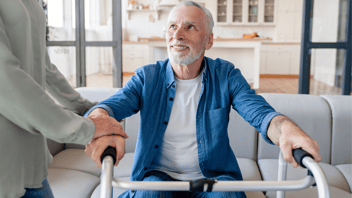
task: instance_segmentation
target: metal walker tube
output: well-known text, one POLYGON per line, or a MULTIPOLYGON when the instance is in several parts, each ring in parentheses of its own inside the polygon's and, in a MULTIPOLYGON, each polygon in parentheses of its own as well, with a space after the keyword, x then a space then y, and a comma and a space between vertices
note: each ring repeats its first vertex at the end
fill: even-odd
POLYGON ((317 162, 315 162, 312 158, 306 157, 304 158, 303 158, 302 162, 313 174, 314 175, 317 186, 319 198, 330 198, 330 191, 329 187, 325 174, 317 162))
POLYGON ((103 161, 102 163, 102 167, 101 180, 101 185, 100 198, 112 198, 113 193, 112 192, 112 182, 111 182, 113 178, 113 158, 110 156, 106 156, 103 161))
MULTIPOLYGON (((303 180, 283 181, 286 179, 287 165, 282 156, 278 158, 280 162, 279 173, 279 181, 217 181, 213 185, 212 191, 268 191, 272 190, 276 191, 297 190, 303 189, 313 185, 316 180, 319 198, 330 198, 330 193, 328 184, 324 173, 318 164, 310 157, 304 157, 300 158, 303 165, 307 167, 314 175, 315 179, 310 175, 307 175, 303 180)), ((170 191, 190 191, 190 182, 186 181, 164 182, 123 181, 113 178, 113 166, 114 162, 112 156, 107 156, 103 158, 102 166, 100 198, 112 198, 112 186, 115 187, 126 190, 147 190, 170 191)), ((280 196, 284 197, 285 193, 280 191, 280 196)), ((207 187, 204 185, 204 192, 207 187)))

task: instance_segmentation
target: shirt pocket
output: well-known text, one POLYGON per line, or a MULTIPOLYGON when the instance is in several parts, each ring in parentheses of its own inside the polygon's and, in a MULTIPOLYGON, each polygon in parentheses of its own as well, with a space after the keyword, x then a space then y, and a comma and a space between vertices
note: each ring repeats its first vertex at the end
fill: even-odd
POLYGON ((229 119, 229 105, 227 105, 225 106, 217 109, 211 110, 209 110, 207 114, 208 114, 208 124, 207 124, 210 128, 211 136, 212 138, 216 138, 223 137, 223 138, 227 137, 227 131, 229 119))

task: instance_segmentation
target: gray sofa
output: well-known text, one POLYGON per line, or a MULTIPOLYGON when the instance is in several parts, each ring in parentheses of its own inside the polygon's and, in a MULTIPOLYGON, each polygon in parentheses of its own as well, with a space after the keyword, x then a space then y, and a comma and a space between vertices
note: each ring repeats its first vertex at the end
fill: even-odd
MULTIPOLYGON (((352 139, 352 96, 324 96, 289 94, 261 94, 276 110, 291 118, 320 145, 320 153, 322 157, 320 164, 327 177, 332 197, 340 198, 351 197, 352 183, 351 143, 352 139)), ((99 197, 100 187, 99 177, 101 172, 95 165, 84 153, 84 145, 62 144, 48 140, 48 146, 54 158, 49 168, 48 179, 56 198, 65 198, 69 197, 82 198, 90 197, 95 198, 99 197)), ((253 127, 243 120, 233 109, 230 115, 230 121, 228 129, 231 146, 238 160, 244 180, 277 180, 279 147, 267 144, 253 127)), ((129 180, 131 170, 139 124, 139 113, 123 120, 124 131, 131 137, 126 140, 126 154, 117 167, 114 168, 114 177, 124 180, 129 180)), ((114 94, 119 89, 109 88, 78 88, 77 90, 84 97, 94 101, 100 101, 114 94)), ((318 197, 316 187, 302 190, 286 192, 286 197, 318 197)), ((308 170, 300 168, 293 169, 289 164, 287 176, 288 180, 300 179, 306 176, 308 170)), ((248 198, 275 197, 276 192, 246 192, 248 198)), ((114 188, 113 197, 117 197, 124 191, 114 188)))

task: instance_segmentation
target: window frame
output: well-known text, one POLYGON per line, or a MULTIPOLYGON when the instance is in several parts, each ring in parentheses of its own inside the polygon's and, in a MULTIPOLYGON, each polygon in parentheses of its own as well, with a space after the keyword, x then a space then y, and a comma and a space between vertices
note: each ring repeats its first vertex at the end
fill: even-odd
MULTIPOLYGON (((76 47, 76 87, 85 87, 87 83, 86 76, 86 47, 113 47, 113 69, 112 73, 113 79, 113 87, 122 88, 122 39, 121 6, 121 2, 117 0, 112 0, 112 41, 86 41, 85 36, 86 36, 85 23, 85 17, 84 0, 74 0, 76 5, 75 11, 76 19, 76 23, 75 41, 46 41, 47 48, 48 47, 58 46, 63 47, 76 47)), ((37 0, 42 6, 43 4, 43 0, 37 0)))

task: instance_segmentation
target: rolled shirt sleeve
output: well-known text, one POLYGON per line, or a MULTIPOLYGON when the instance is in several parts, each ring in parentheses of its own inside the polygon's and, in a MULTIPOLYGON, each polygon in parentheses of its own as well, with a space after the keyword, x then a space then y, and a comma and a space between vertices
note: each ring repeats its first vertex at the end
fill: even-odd
POLYGON ((267 137, 267 131, 271 121, 274 117, 282 114, 275 111, 275 109, 269 104, 267 102, 262 96, 256 95, 254 90, 250 88, 250 86, 241 74, 240 70, 233 68, 229 74, 229 85, 230 95, 232 99, 232 104, 234 109, 248 122, 260 132, 265 141, 271 144, 275 144, 267 137))

